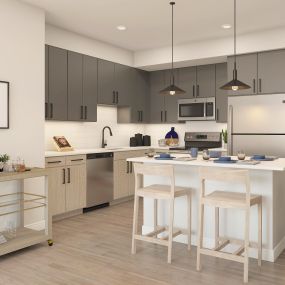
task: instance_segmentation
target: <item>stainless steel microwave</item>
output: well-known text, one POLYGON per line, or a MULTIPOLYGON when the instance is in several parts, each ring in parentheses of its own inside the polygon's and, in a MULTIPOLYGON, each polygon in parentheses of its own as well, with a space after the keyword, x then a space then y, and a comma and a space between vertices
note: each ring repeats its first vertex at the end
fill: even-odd
POLYGON ((215 120, 215 97, 210 97, 208 98, 204 98, 186 99, 182 99, 178 100, 178 120, 183 121, 196 121, 211 120, 215 120))

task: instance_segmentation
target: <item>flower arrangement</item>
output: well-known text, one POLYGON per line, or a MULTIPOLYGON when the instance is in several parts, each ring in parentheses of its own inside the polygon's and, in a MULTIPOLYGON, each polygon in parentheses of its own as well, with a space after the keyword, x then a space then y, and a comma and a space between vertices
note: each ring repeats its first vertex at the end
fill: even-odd
POLYGON ((3 172, 4 166, 9 160, 11 158, 6 154, 2 154, 4 155, 0 155, 0 172, 3 172))

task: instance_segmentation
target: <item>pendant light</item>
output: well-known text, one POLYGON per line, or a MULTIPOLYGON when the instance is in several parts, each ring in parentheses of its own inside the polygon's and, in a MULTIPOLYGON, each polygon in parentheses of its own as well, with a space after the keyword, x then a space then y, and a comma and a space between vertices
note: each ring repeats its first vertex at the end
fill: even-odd
POLYGON ((237 77, 236 58, 236 0, 234 0, 234 63, 233 76, 233 80, 232 80, 221 87, 220 88, 220 89, 227 90, 231 90, 236 91, 241 90, 248 89, 252 88, 250 86, 238 80, 237 77))
POLYGON ((175 85, 174 71, 173 65, 174 67, 173 60, 173 37, 174 39, 173 33, 174 35, 173 28, 173 10, 175 3, 176 2, 170 2, 170 4, 172 8, 172 63, 171 72, 171 76, 170 80, 171 84, 167 87, 159 92, 160 94, 165 95, 173 95, 171 96, 178 95, 186 93, 185 92, 185 91, 180 88, 179 87, 175 85))

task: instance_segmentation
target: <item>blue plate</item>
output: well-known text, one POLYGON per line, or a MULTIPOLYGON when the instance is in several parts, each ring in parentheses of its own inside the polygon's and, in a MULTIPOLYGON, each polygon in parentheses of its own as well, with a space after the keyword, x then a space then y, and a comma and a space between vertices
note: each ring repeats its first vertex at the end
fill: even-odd
POLYGON ((212 162, 216 163, 231 164, 235 163, 238 161, 236 160, 223 160, 217 159, 212 162))
POLYGON ((155 157, 156 160, 172 160, 176 157, 155 157))
POLYGON ((268 157, 262 158, 254 157, 255 156, 251 157, 251 160, 260 161, 273 161, 278 158, 276 157, 268 157))

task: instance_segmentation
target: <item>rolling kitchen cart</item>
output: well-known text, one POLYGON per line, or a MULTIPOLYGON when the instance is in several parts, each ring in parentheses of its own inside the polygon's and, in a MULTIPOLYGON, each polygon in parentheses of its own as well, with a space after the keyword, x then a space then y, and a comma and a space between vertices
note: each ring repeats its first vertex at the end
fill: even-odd
POLYGON ((32 168, 31 170, 23 172, 4 172, 0 173, 0 186, 4 182, 13 181, 17 186, 12 188, 10 183, 5 185, 0 192, 0 225, 1 229, 0 238, 0 256, 20 249, 46 241, 51 245, 53 244, 52 239, 52 229, 51 224, 52 222, 48 207, 48 170, 41 168, 32 168), (27 225, 25 222, 26 214, 34 218, 33 211, 35 211, 37 215, 42 215, 44 220, 39 221, 40 226, 27 225), (37 185, 42 185, 41 179, 44 179, 44 193, 40 190, 35 189, 37 185), (4 225, 5 221, 15 226, 13 228, 7 229, 4 225), (26 190, 32 186, 33 184, 33 189, 26 190))

